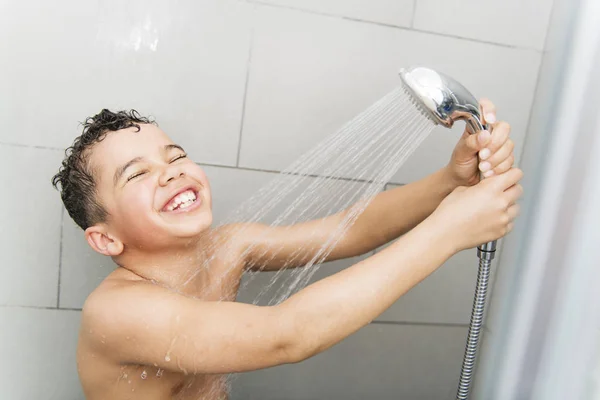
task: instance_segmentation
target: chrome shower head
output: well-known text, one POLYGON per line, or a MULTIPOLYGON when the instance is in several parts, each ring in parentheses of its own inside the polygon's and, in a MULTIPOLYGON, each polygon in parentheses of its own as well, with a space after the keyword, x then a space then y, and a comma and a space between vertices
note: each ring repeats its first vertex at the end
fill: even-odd
POLYGON ((445 75, 425 67, 415 67, 407 69, 401 69, 400 75, 407 91, 419 109, 437 124, 450 128, 458 120, 465 120, 468 131, 473 134, 486 128, 483 125, 478 101, 465 87, 455 80, 445 75))

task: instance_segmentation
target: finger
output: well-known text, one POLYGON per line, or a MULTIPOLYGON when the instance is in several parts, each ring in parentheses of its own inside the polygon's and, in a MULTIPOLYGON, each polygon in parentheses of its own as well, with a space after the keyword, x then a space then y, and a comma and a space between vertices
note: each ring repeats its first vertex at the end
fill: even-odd
POLYGON ((490 182, 491 185, 495 185, 496 189, 504 191, 508 189, 519 182, 523 178, 523 173, 520 169, 516 168, 512 168, 506 172, 502 174, 491 177, 490 182))
POLYGON ((509 222, 511 223, 507 224, 506 230, 506 234, 510 233, 514 228, 514 224, 513 222, 509 222))
POLYGON ((515 184, 504 192, 509 205, 513 206, 522 195, 523 193, 523 187, 519 184, 515 184))
POLYGON ((508 162, 511 157, 514 162, 514 144, 512 140, 508 140, 500 149, 485 161, 480 162, 479 167, 480 171, 484 173, 494 169, 494 173, 497 174, 505 172, 512 166, 512 162, 508 163, 508 162))
POLYGON ((484 123, 488 123, 492 124, 496 122, 496 108, 494 104, 490 100, 486 98, 482 98, 479 102, 481 112, 483 117, 484 123))
POLYGON ((507 213, 507 214, 509 218, 509 222, 512 222, 517 218, 520 213, 520 205, 518 204, 514 204, 508 208, 507 213))
POLYGON ((501 122, 494 125, 493 133, 491 135, 491 139, 486 145, 479 153, 480 160, 486 160, 492 155, 496 152, 509 140, 510 130, 510 125, 505 122, 501 122))
POLYGON ((514 164, 514 155, 511 154, 508 158, 498 165, 493 169, 483 173, 484 178, 488 178, 495 175, 500 175, 506 172, 512 168, 514 164))

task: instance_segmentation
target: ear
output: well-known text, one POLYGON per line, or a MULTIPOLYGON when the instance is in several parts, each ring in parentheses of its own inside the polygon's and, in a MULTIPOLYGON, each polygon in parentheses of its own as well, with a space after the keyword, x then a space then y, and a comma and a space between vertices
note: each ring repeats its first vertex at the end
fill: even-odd
POLYGON ((87 228, 85 231, 85 236, 88 243, 95 251, 101 254, 113 257, 122 254, 125 245, 117 238, 108 232, 107 227, 101 223, 87 228))

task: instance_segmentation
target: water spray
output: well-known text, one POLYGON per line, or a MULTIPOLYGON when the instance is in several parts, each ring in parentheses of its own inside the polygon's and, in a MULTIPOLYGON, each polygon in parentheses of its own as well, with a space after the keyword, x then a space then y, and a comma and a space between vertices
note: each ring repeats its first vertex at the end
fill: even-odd
MULTIPOLYGON (((466 122, 467 130, 470 134, 474 134, 489 127, 483 125, 478 101, 465 87, 455 80, 429 68, 421 67, 402 69, 400 73, 405 88, 413 103, 424 115, 435 123, 451 129, 455 121, 462 120, 466 122)), ((468 399, 472 381, 482 326, 492 260, 495 258, 496 240, 479 246, 477 250, 479 261, 479 267, 473 305, 457 394, 457 400, 464 400, 468 399)))

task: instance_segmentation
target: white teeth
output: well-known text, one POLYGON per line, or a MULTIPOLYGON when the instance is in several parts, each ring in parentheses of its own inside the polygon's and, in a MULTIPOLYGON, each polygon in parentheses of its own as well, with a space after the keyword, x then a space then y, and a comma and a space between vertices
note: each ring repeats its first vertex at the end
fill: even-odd
POLYGON ((180 205, 179 209, 187 208, 188 207, 195 202, 193 201, 195 200, 189 200, 184 203, 180 205))
POLYGON ((196 199, 196 195, 193 190, 189 190, 178 195, 169 203, 167 207, 166 206, 167 211, 172 211, 176 208, 185 208, 192 204, 196 199))

